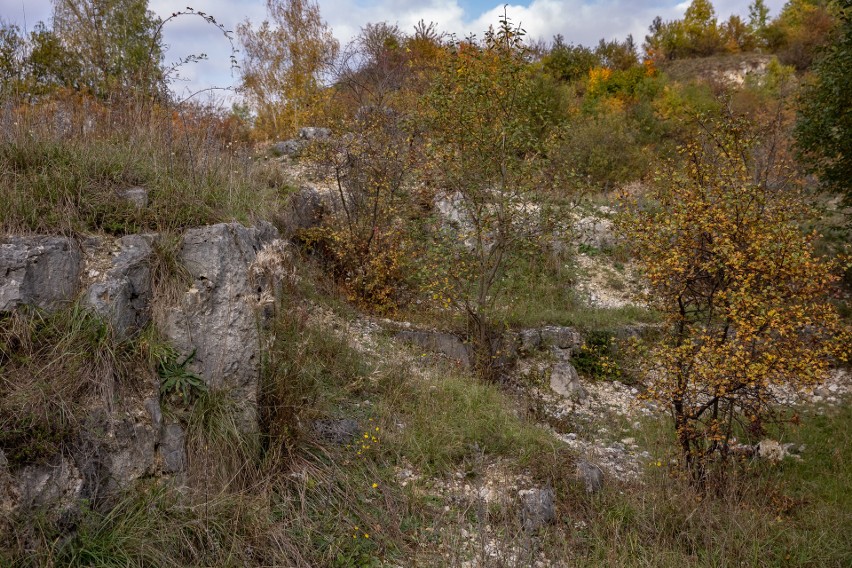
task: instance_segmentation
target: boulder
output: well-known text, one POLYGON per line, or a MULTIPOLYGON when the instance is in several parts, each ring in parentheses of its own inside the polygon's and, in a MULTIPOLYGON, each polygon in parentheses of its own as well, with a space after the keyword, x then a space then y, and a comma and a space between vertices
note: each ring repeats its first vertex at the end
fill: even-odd
POLYGON ((124 189, 119 191, 119 195, 137 209, 143 209, 147 207, 149 202, 149 192, 147 188, 137 186, 124 189))
POLYGON ((329 128, 317 127, 302 127, 299 131, 299 139, 307 141, 322 140, 328 140, 331 136, 331 131, 329 128))
POLYGON ((585 485, 586 492, 590 494, 599 492, 603 487, 604 479, 603 472, 599 466, 584 460, 577 462, 577 476, 585 485))
POLYGON ((152 244, 155 237, 151 235, 128 235, 118 240, 119 250, 111 259, 111 266, 105 274, 99 275, 100 279, 90 285, 84 295, 86 303, 91 306, 96 313, 110 321, 119 337, 125 337, 142 328, 150 320, 150 304, 152 297, 152 288, 150 262, 153 253, 152 244))
POLYGON ((271 149, 272 153, 278 156, 297 157, 301 152, 305 144, 302 140, 294 139, 290 139, 274 143, 271 149))
POLYGON ((13 236, 0 239, 0 312, 13 310, 20 305, 31 305, 44 309, 54 309, 63 303, 73 300, 78 288, 78 280, 81 268, 81 251, 73 240, 65 237, 49 236, 13 236))
POLYGON ((285 236, 290 237, 296 236, 299 232, 320 225, 326 212, 326 207, 321 193, 315 189, 308 186, 303 186, 295 193, 290 196, 285 206, 276 219, 285 236))
POLYGON ((545 488, 536 488, 525 490, 521 490, 519 493, 522 508, 521 513, 522 522, 525 530, 531 532, 553 522, 556 518, 555 503, 555 494, 552 488, 547 487, 545 488))
POLYGON ((278 233, 270 223, 261 223, 254 228, 232 223, 190 229, 184 235, 179 257, 192 278, 190 286, 165 315, 160 329, 171 343, 184 357, 195 354, 188 369, 201 377, 210 389, 227 389, 242 406, 241 429, 247 433, 257 429, 256 410, 260 372, 260 333, 258 323, 258 306, 277 295, 276 282, 265 279, 256 282, 251 273, 259 252, 271 246, 279 246, 278 233))
MULTIPOLYGON (((550 386, 552 390, 561 396, 582 401, 588 398, 588 393, 582 385, 578 374, 576 370, 570 362, 570 357, 565 355, 557 355, 557 360, 552 367, 550 377, 550 386)), ((554 350, 558 352, 563 350, 554 350)))
POLYGON ((471 354, 469 346, 456 336, 450 333, 422 330, 407 330, 398 332, 395 336, 395 339, 415 345, 425 350, 442 354, 460 363, 466 368, 470 368, 471 364, 471 354))

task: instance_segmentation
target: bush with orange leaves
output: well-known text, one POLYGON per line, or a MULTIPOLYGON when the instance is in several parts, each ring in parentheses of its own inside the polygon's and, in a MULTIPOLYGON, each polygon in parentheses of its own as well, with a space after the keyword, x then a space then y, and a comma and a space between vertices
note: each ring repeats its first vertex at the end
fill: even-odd
POLYGON ((709 483, 720 489, 732 456, 731 450, 735 436, 762 435, 763 425, 781 417, 775 396, 779 388, 805 390, 824 380, 832 365, 847 358, 850 335, 830 302, 840 262, 821 258, 814 251, 815 234, 803 234, 800 223, 811 215, 806 198, 785 164, 756 159, 765 154, 754 129, 741 120, 705 123, 706 138, 681 147, 682 165, 670 164, 659 173, 652 188, 642 201, 632 200, 618 223, 643 267, 650 286, 650 303, 665 316, 666 330, 663 340, 649 348, 643 373, 648 380, 648 396, 664 404, 673 416, 683 466, 698 489, 704 490, 709 483))

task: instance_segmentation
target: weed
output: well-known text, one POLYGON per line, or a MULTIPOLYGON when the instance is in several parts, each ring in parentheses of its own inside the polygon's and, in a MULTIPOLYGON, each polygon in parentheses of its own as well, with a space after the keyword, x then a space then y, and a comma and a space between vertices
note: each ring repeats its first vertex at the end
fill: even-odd
POLYGON ((202 379, 188 368, 196 354, 195 350, 181 361, 176 350, 167 346, 167 347, 155 355, 157 362, 157 369, 160 379, 160 395, 163 400, 169 399, 171 395, 178 395, 182 398, 183 404, 187 406, 208 388, 202 379))

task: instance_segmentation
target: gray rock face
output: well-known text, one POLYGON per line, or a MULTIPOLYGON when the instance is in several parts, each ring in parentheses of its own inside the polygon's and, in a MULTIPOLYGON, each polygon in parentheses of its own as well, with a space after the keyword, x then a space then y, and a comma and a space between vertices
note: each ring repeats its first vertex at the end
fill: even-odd
POLYGON ((85 293, 86 302, 100 315, 111 322, 119 336, 126 336, 142 328, 150 319, 150 305, 152 293, 151 273, 149 261, 153 252, 152 245, 154 235, 129 235, 119 239, 120 251, 112 258, 112 265, 101 281, 93 283, 85 293))
POLYGON ((75 242, 69 238, 49 236, 13 236, 0 240, 0 311, 10 311, 20 305, 32 305, 45 309, 54 309, 62 303, 73 299, 77 290, 81 263, 81 253, 75 242))
POLYGON ((26 466, 15 474, 15 481, 14 494, 17 507, 33 508, 50 505, 55 509, 66 510, 79 499, 84 482, 83 477, 73 460, 62 455, 58 455, 47 464, 26 466))
POLYGON ((519 332, 517 342, 519 350, 524 353, 531 353, 537 350, 550 347, 565 350, 569 350, 575 354, 580 348, 582 344, 582 335, 575 329, 570 327, 558 326, 546 326, 541 328, 526 329, 519 332))
POLYGON ((398 332, 395 336, 396 339, 404 342, 413 344, 426 350, 439 353, 459 362, 466 368, 471 367, 471 355, 469 346, 464 343, 456 336, 450 333, 430 331, 406 331, 398 332))
POLYGON ((554 521, 556 517, 555 506, 555 493, 551 487, 523 490, 519 492, 522 506, 522 523, 526 531, 534 531, 554 521))
POLYGON ((291 237, 306 229, 318 226, 322 221, 326 211, 322 195, 315 189, 305 186, 291 196, 283 210, 279 215, 277 221, 287 237, 291 237))
POLYGON ((143 209, 147 207, 149 202, 149 193, 147 189, 143 187, 130 187, 120 191, 119 195, 129 202, 137 209, 143 209))
POLYGON ((216 225, 188 230, 184 236, 179 257, 193 278, 191 286, 167 314, 161 328, 166 337, 185 356, 196 353, 189 369, 201 377, 210 389, 227 389, 244 406, 240 425, 246 432, 257 429, 256 407, 260 365, 260 339, 257 318, 257 308, 263 297, 275 296, 274 282, 253 282, 249 272, 259 252, 277 240, 277 231, 268 222, 249 228, 234 223, 216 225))
POLYGON ((304 127, 299 130, 299 139, 309 141, 318 140, 328 140, 331 136, 331 129, 320 127, 304 127))
MULTIPOLYGON (((550 386, 552 390, 563 397, 575 399, 582 401, 588 398, 588 394, 580 381, 579 375, 576 370, 570 362, 569 357, 557 355, 557 360, 551 371, 550 382, 550 386)), ((557 353, 564 350, 555 350, 557 353)))
POLYGON ((578 477, 584 484, 587 493, 598 493, 603 487, 604 480, 601 468, 594 464, 581 459, 577 464, 577 473, 578 477))
POLYGON ((335 445, 344 445, 353 442, 361 433, 358 422, 352 419, 327 419, 315 421, 312 426, 315 435, 322 440, 335 445))
POLYGON ((181 425, 177 423, 171 423, 163 427, 160 440, 159 450, 163 465, 163 471, 167 473, 177 473, 183 471, 186 464, 185 433, 181 425))
POLYGON ((577 235, 579 243, 586 246, 604 250, 613 248, 617 242, 614 234, 611 220, 604 218, 591 216, 582 218, 575 224, 575 231, 577 235))
POLYGON ((159 431, 152 423, 148 414, 134 404, 121 411, 100 409, 90 415, 73 452, 75 464, 83 479, 79 496, 94 502, 114 495, 117 490, 144 476, 154 473, 156 466, 156 447, 159 437, 159 431))
POLYGON ((305 144, 303 141, 296 139, 291 139, 283 141, 275 143, 270 150, 277 156, 296 157, 300 154, 305 144))

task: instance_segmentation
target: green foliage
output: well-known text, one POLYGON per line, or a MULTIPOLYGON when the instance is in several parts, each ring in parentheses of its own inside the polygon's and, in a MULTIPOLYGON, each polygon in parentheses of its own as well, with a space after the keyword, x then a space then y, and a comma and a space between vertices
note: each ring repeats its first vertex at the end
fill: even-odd
POLYGON ((86 88, 99 96, 132 93, 150 96, 158 94, 163 80, 161 65, 163 47, 160 32, 161 21, 148 8, 148 0, 54 0, 53 31, 61 46, 57 54, 61 54, 60 58, 50 57, 46 52, 44 57, 48 66, 60 67, 63 58, 72 54, 80 75, 74 78, 79 88, 86 88))
POLYGON ((13 106, 0 144, 0 225, 3 231, 70 232, 101 231, 114 234, 171 230, 234 219, 248 221, 277 207, 288 187, 280 171, 256 162, 251 152, 232 143, 229 123, 211 111, 186 109, 175 115, 161 107, 150 113, 134 105, 104 104, 89 97, 68 94, 42 99, 38 104, 13 106), (122 190, 141 185, 149 191, 149 206, 140 209, 121 195, 122 190))
POLYGON ((313 419, 332 415, 346 397, 358 392, 371 370, 360 355, 346 344, 345 340, 309 323, 303 307, 283 307, 271 331, 274 340, 268 347, 264 361, 263 378, 259 395, 261 428, 266 438, 265 444, 273 446, 292 446, 306 434, 300 427, 313 419))
POLYGON ((284 137, 296 133, 301 126, 306 126, 305 120, 311 116, 312 109, 319 101, 324 74, 328 72, 339 50, 339 44, 321 17, 318 4, 312 0, 266 0, 266 10, 269 20, 265 20, 258 29, 254 29, 248 20, 238 25, 237 30, 245 55, 242 67, 243 92, 256 115, 255 128, 266 137, 284 137))
POLYGON ((818 174, 822 183, 831 190, 843 194, 852 202, 852 116, 852 91, 849 87, 852 82, 852 8, 847 8, 843 15, 836 41, 828 47, 813 69, 814 73, 812 80, 807 83, 800 94, 798 119, 796 127, 796 140, 805 165, 818 174))
POLYGON ((561 35, 557 35, 554 39, 554 44, 550 51, 543 59, 543 67, 545 71, 556 79, 566 82, 571 82, 585 77, 593 67, 600 65, 601 61, 599 55, 590 49, 581 45, 566 45, 561 35))
POLYGON ((616 339, 611 332, 601 331, 594 331, 586 334, 580 352, 572 358, 572 364, 581 375, 594 380, 617 380, 622 376, 618 363, 615 359, 613 345, 616 339))
POLYGON ((205 382, 196 374, 188 369, 196 354, 195 350, 180 362, 178 352, 172 348, 167 348, 153 355, 157 360, 157 369, 160 379, 160 396, 164 401, 174 396, 179 396, 182 400, 186 407, 195 399, 207 390, 205 382))

